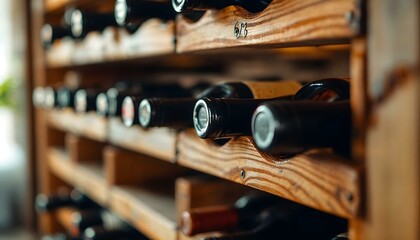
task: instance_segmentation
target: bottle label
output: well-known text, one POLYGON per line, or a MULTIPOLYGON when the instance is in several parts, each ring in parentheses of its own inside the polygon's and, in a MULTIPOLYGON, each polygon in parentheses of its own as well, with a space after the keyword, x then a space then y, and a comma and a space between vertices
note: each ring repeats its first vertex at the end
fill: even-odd
POLYGON ((298 82, 296 81, 292 81, 286 80, 288 81, 266 82, 260 82, 262 81, 255 82, 249 81, 251 82, 243 82, 243 84, 247 85, 250 89, 255 99, 259 99, 279 97, 293 95, 303 86, 298 82))

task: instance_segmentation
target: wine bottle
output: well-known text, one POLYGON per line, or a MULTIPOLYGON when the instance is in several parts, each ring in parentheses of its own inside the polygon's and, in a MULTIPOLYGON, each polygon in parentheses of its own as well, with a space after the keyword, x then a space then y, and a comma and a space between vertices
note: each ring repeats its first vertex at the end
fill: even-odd
POLYGON ((135 28, 143 22, 148 19, 153 18, 158 18, 164 20, 169 20, 175 18, 175 13, 169 2, 165 1, 147 0, 117 0, 115 4, 114 12, 116 21, 120 26, 131 26, 131 28, 135 28))
POLYGON ((33 105, 38 108, 40 108, 44 106, 45 96, 45 92, 44 87, 43 87, 37 86, 39 87, 35 87, 33 91, 32 96, 33 105))
POLYGON ((113 13, 106 13, 86 12, 79 9, 74 9, 71 13, 71 29, 72 35, 76 38, 82 38, 86 36, 89 32, 96 31, 103 31, 106 27, 113 26, 118 26, 113 13))
POLYGON ((102 92, 99 89, 95 88, 92 88, 88 89, 80 89, 75 93, 74 102, 75 107, 75 111, 81 113, 85 113, 96 109, 96 100, 97 96, 102 92))
POLYGON ((252 115, 257 107, 263 102, 291 100, 293 96, 294 101, 306 99, 330 101, 335 100, 339 97, 348 97, 346 90, 348 91, 348 82, 340 79, 324 79, 307 84, 299 90, 290 87, 285 89, 292 89, 289 92, 285 90, 283 94, 289 94, 289 96, 282 96, 277 98, 265 99, 251 99, 247 100, 241 99, 232 99, 204 98, 197 101, 193 111, 193 117, 194 127, 198 136, 205 139, 210 138, 214 139, 227 138, 238 136, 252 136, 251 125, 252 115), (291 95, 296 94, 296 96, 291 95))
POLYGON ((56 26, 49 24, 44 24, 42 28, 41 29, 41 39, 43 47, 47 49, 52 46, 52 45, 56 39, 57 40, 66 37, 72 37, 72 34, 71 29, 64 27, 56 26))
POLYGON ((121 112, 121 106, 123 101, 126 96, 132 96, 136 95, 143 94, 144 90, 143 85, 129 81, 121 81, 114 84, 114 86, 110 88, 105 92, 98 95, 96 100, 97 114, 104 116, 120 116, 121 112))
POLYGON ((56 233, 58 234, 50 235, 46 235, 42 236, 41 240, 83 240, 83 238, 81 237, 76 236, 72 236, 68 234, 64 233, 56 233))
POLYGON ((122 225, 122 226, 114 228, 109 228, 101 226, 90 227, 85 230, 84 233, 84 239, 87 240, 140 240, 147 239, 146 237, 130 226, 126 224, 122 225))
POLYGON ((57 90, 51 87, 45 87, 44 90, 44 96, 45 94, 44 103, 44 108, 48 110, 50 110, 54 108, 59 107, 59 104, 57 98, 57 90))
POLYGON ((299 83, 292 81, 262 82, 250 82, 230 82, 217 84, 201 92, 197 97, 185 99, 165 99, 161 98, 145 99, 140 106, 140 116, 139 114, 140 123, 143 128, 156 127, 163 127, 186 128, 193 127, 193 121, 191 117, 197 99, 206 97, 223 98, 237 98, 246 99, 275 97, 284 95, 293 94, 302 86, 299 83))
POLYGON ((239 6, 245 9, 250 12, 255 13, 260 12, 266 8, 270 4, 271 0, 172 0, 172 4, 174 9, 178 12, 197 11, 203 11, 211 9, 221 9, 232 5, 239 6))
POLYGON ((330 240, 348 240, 350 239, 348 235, 348 233, 343 233, 339 234, 330 240))
POLYGON ((330 102, 308 101, 282 102, 277 101, 265 103, 258 107, 252 118, 252 126, 253 138, 258 148, 267 153, 284 156, 288 156, 300 153, 310 148, 332 147, 345 154, 350 145, 351 123, 351 114, 349 101, 330 102))
POLYGON ((289 102, 279 101, 273 101, 265 103, 258 107, 253 116, 251 125, 253 138, 258 148, 272 154, 288 156, 300 153, 310 148, 321 147, 333 147, 344 154, 348 154, 351 129, 351 121, 350 108, 348 100, 350 87, 349 82, 343 79, 322 79, 307 84, 300 89, 293 97, 293 101, 289 102))
POLYGON ((125 126, 128 127, 139 124, 139 120, 137 116, 138 116, 139 107, 140 103, 143 99, 143 98, 136 96, 128 96, 124 98, 122 105, 122 109, 121 118, 125 126))
POLYGON ((73 108, 74 110, 75 104, 75 98, 76 92, 80 89, 74 88, 66 87, 62 87, 58 89, 57 94, 57 100, 59 104, 60 107, 65 108, 73 108))
POLYGON ((74 228, 74 232, 78 235, 82 234, 88 227, 94 226, 103 225, 103 221, 102 212, 104 210, 96 209, 90 209, 86 210, 80 211, 75 211, 71 216, 71 221, 74 228))
POLYGON ((204 139, 210 138, 212 139, 229 138, 237 136, 251 136, 252 133, 251 128, 251 124, 252 116, 255 110, 260 104, 268 101, 283 100, 290 100, 293 96, 285 96, 273 99, 233 99, 211 98, 202 98, 196 102, 193 112, 193 121, 194 127, 198 136, 204 139))
POLYGON ((81 209, 95 207, 96 205, 92 200, 78 190, 74 189, 69 193, 57 193, 59 194, 49 196, 45 194, 38 194, 35 200, 35 207, 37 211, 42 212, 50 211, 54 210, 58 208, 70 206, 76 207, 81 209))
POLYGON ((139 124, 139 111, 141 101, 146 98, 152 96, 156 96, 175 99, 178 98, 190 97, 192 93, 189 89, 181 87, 179 84, 152 84, 150 85, 143 85, 143 91, 141 94, 134 96, 128 96, 124 98, 122 105, 122 111, 121 116, 124 123, 127 127, 139 124))
POLYGON ((238 240, 267 239, 330 239, 337 231, 341 231, 347 228, 345 220, 334 216, 311 209, 293 204, 288 205, 284 204, 279 204, 263 210, 255 217, 255 224, 252 228, 244 230, 238 232, 228 233, 220 237, 208 237, 203 239, 210 240, 229 240, 233 239, 238 240))
POLYGON ((264 209, 284 201, 276 196, 263 194, 254 194, 245 196, 237 200, 233 206, 219 206, 205 207, 183 212, 181 220, 181 228, 184 234, 190 236, 202 233, 214 231, 225 231, 240 228, 246 229, 252 227, 255 223, 254 221, 257 214, 264 209))

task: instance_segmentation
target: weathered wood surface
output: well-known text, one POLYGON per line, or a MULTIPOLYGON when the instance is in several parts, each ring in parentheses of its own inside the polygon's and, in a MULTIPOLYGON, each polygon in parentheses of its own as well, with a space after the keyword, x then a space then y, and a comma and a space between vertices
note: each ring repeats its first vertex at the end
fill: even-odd
MULTIPOLYGON (((111 209, 126 219, 138 229, 151 239, 159 239, 164 240, 177 239, 177 235, 176 212, 174 196, 159 192, 132 186, 131 187, 125 186, 127 187, 113 187, 111 191, 111 200, 110 205, 111 209)), ((173 190, 173 181, 171 186, 173 190)))
POLYGON ((371 108, 367 130, 366 150, 367 202, 367 211, 365 224, 365 239, 405 239, 409 240, 419 239, 420 235, 420 113, 420 26, 420 6, 418 0, 410 0, 397 2, 390 0, 373 0, 368 2, 369 30, 368 41, 368 95, 371 102, 371 108))
POLYGON ((275 0, 263 11, 256 14, 252 14, 239 7, 231 6, 218 11, 214 10, 207 11, 201 19, 194 23, 182 17, 178 18, 176 26, 177 46, 176 45, 177 52, 185 52, 197 50, 244 46, 266 45, 281 46, 301 46, 335 44, 338 43, 348 42, 354 34, 348 20, 352 13, 357 11, 355 0, 327 0, 323 1, 313 0, 275 0))
POLYGON ((349 161, 334 155, 328 151, 320 151, 314 150, 287 160, 282 160, 259 152, 249 138, 243 137, 233 139, 223 146, 219 146, 210 141, 202 140, 191 131, 180 133, 178 144, 178 163, 182 165, 213 175, 256 188, 329 213, 348 218, 353 218, 359 213, 360 201, 360 176, 359 169, 349 161))
POLYGON ((175 161, 175 149, 176 133, 169 129, 163 128, 159 128, 147 130, 144 130, 137 126, 128 128, 117 118, 111 118, 109 121, 109 141, 113 144, 134 151, 149 155, 166 161, 173 162, 175 161))

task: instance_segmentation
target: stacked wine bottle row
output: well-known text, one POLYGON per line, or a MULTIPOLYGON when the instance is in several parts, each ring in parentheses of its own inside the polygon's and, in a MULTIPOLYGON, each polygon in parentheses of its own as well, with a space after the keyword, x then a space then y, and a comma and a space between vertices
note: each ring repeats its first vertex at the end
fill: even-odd
MULTIPOLYGON (((266 239, 276 239, 279 234, 279 226, 284 239, 305 238, 309 236, 319 239, 330 239, 337 234, 347 231, 346 221, 342 219, 293 203, 272 195, 238 186, 227 182, 201 175, 190 175, 186 172, 173 169, 173 165, 166 165, 154 160, 148 162, 144 157, 121 150, 106 148, 107 157, 103 171, 109 173, 113 169, 115 176, 108 175, 102 181, 106 181, 112 184, 106 195, 110 197, 99 205, 94 201, 99 200, 93 192, 98 191, 85 181, 81 181, 82 170, 71 180, 66 181, 79 188, 67 193, 62 191, 52 195, 39 194, 36 200, 36 208, 40 214, 67 212, 66 232, 55 237, 68 237, 65 239, 144 239, 145 237, 131 227, 132 224, 138 229, 144 231, 149 238, 156 239, 175 239, 177 228, 172 225, 168 226, 168 222, 179 220, 179 226, 185 234, 195 239, 258 239, 262 237, 266 239), (165 180, 170 176, 176 176, 175 203, 165 200, 166 192, 172 192, 173 182, 169 185, 158 180, 165 176, 165 180), (138 171, 131 180, 123 175, 130 174, 124 170, 137 166, 138 171), (130 224, 122 222, 120 218, 101 207, 106 206, 130 224), (179 217, 169 217, 175 212, 174 203, 179 213, 179 217), (161 172, 148 173, 146 169, 151 170, 158 167, 161 172), (149 231, 159 226, 160 232, 149 231), (209 194, 217 194, 217 197, 208 198, 209 194), (233 204, 235 197, 242 196, 233 204), (155 184, 150 185, 147 179, 151 180, 155 184), (150 190, 140 190, 149 186, 150 190), (150 230, 150 222, 154 225, 150 230), (145 184, 139 184, 142 180, 145 184), (164 202, 167 206, 161 206, 164 202)), ((60 173, 56 169, 66 167, 58 162, 68 161, 59 157, 50 157, 50 165, 53 172, 66 179, 62 174, 73 175, 69 171, 60 173)), ((87 147, 92 142, 78 138, 76 145, 80 148, 87 147)), ((87 156, 92 154, 80 152, 80 159, 76 159, 81 166, 89 162, 82 163, 83 154, 87 156)), ((69 155, 74 155, 71 151, 79 151, 74 147, 69 146, 69 155)), ((90 175, 95 173, 86 172, 82 174, 90 175)))
POLYGON ((338 79, 323 79, 301 86, 298 82, 292 81, 262 82, 242 82, 220 83, 210 87, 203 83, 186 89, 177 84, 139 84, 135 82, 117 82, 114 87, 107 89, 94 88, 90 89, 71 89, 64 87, 56 90, 50 87, 34 89, 33 97, 34 105, 43 107, 47 109, 58 108, 72 108, 79 113, 86 113, 95 110, 99 116, 111 116, 120 117, 125 126, 139 125, 146 129, 153 127, 167 127, 179 129, 194 128, 200 138, 220 141, 239 136, 252 136, 259 149, 268 153, 286 158, 313 148, 331 148, 348 157, 350 143, 351 119, 349 101, 349 84, 346 80, 338 79), (194 94, 201 91, 199 95, 194 94))
POLYGON ((156 1, 151 0, 138 1, 119 0, 115 2, 114 11, 102 12, 87 11, 76 8, 70 8, 65 12, 61 25, 46 23, 41 32, 41 37, 44 47, 51 48, 47 53, 47 58, 50 65, 68 65, 72 63, 99 62, 107 60, 111 60, 145 56, 152 54, 157 55, 195 50, 257 44, 277 45, 294 43, 294 45, 306 45, 310 42, 327 44, 342 43, 358 32, 353 31, 352 27, 345 23, 345 15, 359 11, 353 0, 338 2, 334 1, 301 3, 294 0, 290 5, 284 6, 279 0, 269 1, 209 1, 205 0, 197 1, 188 0, 156 1), (305 17, 300 21, 307 23, 302 26, 296 26, 290 19, 305 17), (301 37, 300 31, 311 31, 311 37, 301 37), (278 9, 282 10, 286 15, 273 18, 278 9), (314 8, 320 9, 316 17, 306 13, 312 13, 314 8), (271 36, 268 41, 258 36, 263 35, 271 36), (227 14, 233 19, 227 22, 224 18, 227 14), (283 32, 283 28, 291 28, 287 35, 283 32), (278 18, 284 18, 281 22, 287 26, 280 25, 278 18), (176 13, 183 15, 176 20, 176 13), (214 11, 218 14, 204 14, 214 11), (311 21, 319 21, 315 26, 311 21), (52 44, 58 39, 58 44, 52 44), (327 29, 333 30, 328 33, 327 29), (257 16, 261 15, 262 20, 257 16))

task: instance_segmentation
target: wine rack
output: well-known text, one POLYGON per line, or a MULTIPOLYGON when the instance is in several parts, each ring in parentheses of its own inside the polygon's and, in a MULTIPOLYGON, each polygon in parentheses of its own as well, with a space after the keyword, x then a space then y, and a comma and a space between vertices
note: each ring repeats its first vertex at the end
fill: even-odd
MULTIPOLYGON (((132 35, 120 29, 108 29, 101 33, 90 34, 82 41, 69 40, 56 43, 48 50, 42 49, 37 34, 31 36, 32 48, 33 86, 44 86, 62 83, 64 74, 69 71, 83 72, 85 82, 107 82, 125 75, 133 75, 139 79, 165 75, 165 71, 172 71, 180 75, 191 72, 200 73, 212 68, 228 80, 232 75, 247 76, 254 59, 259 73, 278 68, 269 64, 283 66, 287 78, 308 73, 305 80, 338 76, 329 74, 343 73, 350 75, 353 130, 351 156, 343 156, 326 149, 314 149, 289 158, 275 157, 259 151, 250 137, 238 137, 221 144, 214 141, 199 139, 192 130, 156 129, 144 130, 139 127, 126 128, 118 118, 98 116, 95 112, 77 113, 70 109, 35 110, 34 129, 39 192, 53 193, 62 186, 69 188, 76 187, 103 207, 110 210, 151 239, 200 239, 204 236, 224 235, 221 232, 189 237, 184 235, 179 229, 181 212, 198 207, 233 203, 238 197, 251 190, 263 191, 347 220, 350 239, 388 239, 404 228, 406 239, 414 239, 420 235, 417 227, 419 214, 406 208, 418 209, 418 177, 418 150, 411 146, 402 146, 405 141, 418 142, 419 136, 414 119, 419 113, 418 82, 418 57, 409 61, 410 66, 399 66, 393 54, 382 54, 392 60, 391 69, 380 59, 381 51, 387 52, 388 43, 379 46, 381 32, 391 20, 380 17, 389 14, 389 1, 382 6, 380 1, 336 0, 274 0, 261 13, 250 13, 240 7, 230 6, 220 10, 207 10, 196 22, 180 14, 175 20, 164 23, 157 19, 148 20, 132 35), (382 199, 388 197, 403 205, 393 194, 406 193, 408 205, 399 215, 394 202, 387 202, 382 199), (413 222, 384 230, 382 226, 391 226, 391 217, 401 220, 408 215, 413 222), (396 117, 400 114, 408 118, 407 125, 395 127, 396 117), (404 165, 391 161, 399 158, 402 150, 404 165), (107 48, 99 48, 88 51, 94 44, 103 44, 107 48), (396 146, 391 143, 393 136, 400 141, 396 146), (389 219, 381 219, 382 213, 389 213, 389 219), (368 35, 366 25, 373 26, 368 35), (395 168, 395 177, 388 176, 395 168)), ((31 32, 38 33, 45 21, 56 23, 66 7, 73 5, 87 10, 108 11, 113 7, 114 1, 66 0, 37 0, 32 11, 31 32)), ((39 214, 39 231, 44 234, 72 228, 68 222, 69 208, 53 213, 39 214)), ((391 33, 408 33, 405 28, 391 27, 383 31, 395 38, 391 33)), ((412 45, 401 44, 400 48, 409 53, 412 45)), ((403 18, 403 11, 398 8, 396 17, 403 18)))

